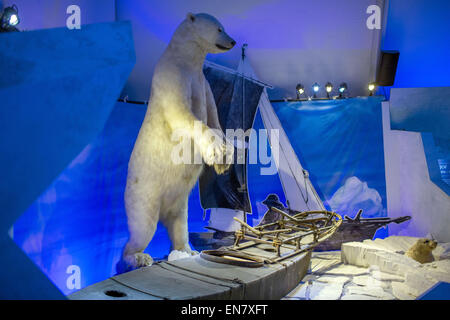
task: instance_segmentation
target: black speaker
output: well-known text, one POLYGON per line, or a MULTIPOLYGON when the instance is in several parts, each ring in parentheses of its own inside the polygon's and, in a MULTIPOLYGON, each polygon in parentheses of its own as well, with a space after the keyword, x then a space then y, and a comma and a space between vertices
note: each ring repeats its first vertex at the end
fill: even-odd
POLYGON ((377 71, 376 84, 379 86, 390 86, 394 85, 395 78, 398 61, 400 52, 396 51, 381 51, 380 61, 379 66, 377 71))

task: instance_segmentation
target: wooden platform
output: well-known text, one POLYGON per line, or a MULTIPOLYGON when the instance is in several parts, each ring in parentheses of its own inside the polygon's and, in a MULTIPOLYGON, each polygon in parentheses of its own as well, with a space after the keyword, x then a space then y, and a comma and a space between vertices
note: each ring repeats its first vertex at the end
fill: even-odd
POLYGON ((156 300, 164 299, 169 300, 208 299, 254 299, 263 300, 280 299, 298 285, 307 272, 310 264, 311 252, 295 256, 280 263, 272 264, 257 268, 248 268, 223 264, 207 261, 198 256, 188 258, 170 262, 165 261, 157 263, 149 267, 143 268, 119 275, 77 291, 67 298, 74 300, 121 300, 125 299, 156 300))

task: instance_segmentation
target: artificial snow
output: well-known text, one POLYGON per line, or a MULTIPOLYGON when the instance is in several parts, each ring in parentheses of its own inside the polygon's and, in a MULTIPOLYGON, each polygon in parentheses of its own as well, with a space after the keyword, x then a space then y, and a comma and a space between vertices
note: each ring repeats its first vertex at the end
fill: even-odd
POLYGON ((410 237, 393 236, 385 239, 367 240, 360 242, 343 243, 341 251, 325 252, 313 252, 310 271, 299 285, 285 298, 292 300, 393 300, 414 300, 423 294, 439 281, 450 282, 450 264, 449 253, 450 243, 439 243, 437 247, 433 252, 436 261, 421 264, 403 254, 420 238, 410 237))

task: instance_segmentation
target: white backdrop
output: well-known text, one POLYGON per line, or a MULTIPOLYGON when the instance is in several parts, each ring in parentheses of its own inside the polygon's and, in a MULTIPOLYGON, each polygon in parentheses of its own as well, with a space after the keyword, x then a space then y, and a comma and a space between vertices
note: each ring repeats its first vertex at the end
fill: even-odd
POLYGON ((374 77, 379 30, 369 30, 366 25, 366 21, 369 16, 366 12, 369 5, 383 1, 365 0, 347 0, 343 1, 329 0, 226 0, 163 0, 117 0, 116 4, 118 20, 132 20, 137 57, 137 63, 124 92, 130 99, 147 100, 149 96, 152 71, 157 60, 163 51, 177 25, 183 20, 187 12, 199 13, 204 12, 214 15, 221 21, 227 31, 237 42, 237 46, 229 52, 221 55, 209 55, 207 59, 233 68, 237 67, 240 55, 240 46, 244 43, 249 43, 248 56, 259 78, 264 81, 273 85, 276 89, 269 92, 271 98, 295 97, 295 85, 300 81, 308 90, 316 80, 323 88, 326 82, 330 81, 337 87, 341 81, 347 82, 352 96, 367 95, 367 85, 374 77))

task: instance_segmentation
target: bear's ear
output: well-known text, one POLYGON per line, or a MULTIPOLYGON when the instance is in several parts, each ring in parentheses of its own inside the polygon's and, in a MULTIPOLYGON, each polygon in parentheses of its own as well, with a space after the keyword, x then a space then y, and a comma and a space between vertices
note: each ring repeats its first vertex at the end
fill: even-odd
POLYGON ((189 12, 187 15, 187 18, 192 22, 194 22, 196 18, 195 15, 195 14, 189 12))

